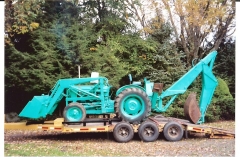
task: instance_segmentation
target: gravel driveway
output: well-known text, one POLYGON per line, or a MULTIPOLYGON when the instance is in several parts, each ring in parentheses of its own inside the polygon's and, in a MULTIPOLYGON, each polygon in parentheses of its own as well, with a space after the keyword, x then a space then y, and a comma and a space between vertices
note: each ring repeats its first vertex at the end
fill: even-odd
POLYGON ((53 156, 51 155, 58 156, 128 156, 205 156, 235 156, 235 139, 210 139, 203 137, 199 137, 184 139, 184 137, 181 141, 175 142, 169 142, 165 140, 161 134, 160 135, 157 141, 153 142, 147 143, 141 141, 137 134, 135 134, 134 139, 127 143, 117 143, 114 139, 112 133, 60 133, 54 132, 32 131, 24 131, 20 130, 8 131, 5 130, 4 135, 5 156, 37 156, 53 156), (57 152, 61 153, 56 155, 56 151, 57 152))

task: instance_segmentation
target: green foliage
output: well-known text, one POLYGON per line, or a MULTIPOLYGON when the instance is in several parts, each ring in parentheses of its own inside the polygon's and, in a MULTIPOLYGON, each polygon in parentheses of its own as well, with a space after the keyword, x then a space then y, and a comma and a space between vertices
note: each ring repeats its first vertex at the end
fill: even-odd
MULTIPOLYGON (((13 37, 15 42, 14 45, 7 45, 5 50, 6 68, 5 74, 6 84, 6 103, 8 107, 13 108, 11 111, 20 112, 16 108, 12 97, 18 98, 21 97, 21 101, 18 107, 22 109, 26 104, 34 95, 38 95, 44 93, 48 93, 58 79, 63 78, 78 77, 77 65, 81 64, 81 77, 89 77, 92 71, 98 71, 100 75, 109 78, 109 82, 115 87, 118 88, 122 77, 133 72, 140 74, 144 71, 145 64, 139 56, 154 52, 156 48, 156 42, 142 39, 138 34, 129 30, 131 24, 127 22, 124 15, 124 11, 117 12, 115 5, 111 10, 112 3, 106 2, 105 7, 99 8, 95 5, 92 9, 84 11, 82 7, 78 7, 67 1, 62 0, 60 1, 46 1, 44 4, 44 10, 45 14, 40 14, 37 22, 41 24, 35 31, 13 37), (93 18, 100 16, 102 19, 94 21, 93 18), (95 12, 94 9, 100 9, 100 12, 95 12), (100 37, 103 41, 96 41, 100 37), (97 14, 102 14, 101 16, 97 14)), ((90 4, 87 2, 86 7, 90 4)))
MULTIPOLYGON (((178 51, 176 46, 175 44, 170 42, 171 38, 170 39, 172 29, 171 28, 168 24, 163 24, 159 27, 154 25, 154 21, 151 29, 152 31, 149 37, 158 43, 157 47, 157 51, 148 55, 151 61, 149 64, 145 65, 147 67, 144 72, 144 76, 145 76, 154 82, 159 82, 164 83, 164 90, 168 88, 181 77, 186 73, 188 69, 186 67, 184 61, 183 63, 183 58, 185 57, 184 53, 178 51)), ((168 116, 180 118, 184 118, 184 114, 183 109, 184 103, 189 93, 190 92, 186 92, 186 94, 181 95, 177 97, 175 101, 173 103, 163 115, 168 116)), ((163 105, 167 104, 168 100, 169 102, 169 97, 163 99, 163 105)), ((191 91, 195 91, 195 88, 192 88, 191 91)))
POLYGON ((182 75, 186 73, 187 69, 184 62, 183 63, 183 58, 185 57, 184 53, 178 51, 176 47, 177 46, 170 42, 171 38, 170 37, 172 28, 167 24, 162 24, 160 28, 158 27, 156 28, 154 27, 150 37, 158 43, 157 50, 155 53, 148 53, 148 57, 149 55, 151 62, 145 66, 147 67, 145 70, 144 75, 149 77, 152 81, 157 82, 161 82, 165 84, 165 88, 167 88, 180 78, 182 75))
MULTIPOLYGON (((218 77, 218 85, 215 91, 214 95, 205 115, 205 118, 206 122, 211 122, 221 120, 234 120, 235 118, 235 100, 232 96, 229 91, 229 89, 225 81, 222 79, 218 77)), ((183 94, 178 96, 171 106, 169 108, 163 115, 165 116, 181 118, 185 119, 184 112, 184 104, 186 100, 188 95, 192 92, 198 93, 197 94, 197 100, 199 103, 199 99, 201 92, 201 77, 198 77, 195 82, 191 85, 190 89, 188 90, 183 94)), ((167 103, 165 99, 163 104, 167 103)))
MULTIPOLYGON (((149 40, 143 40, 138 34, 128 31, 128 33, 124 33, 128 29, 130 25, 126 20, 124 16, 116 14, 116 4, 111 2, 106 1, 102 7, 98 8, 95 2, 91 3, 89 2, 83 3, 85 9, 82 8, 81 17, 88 17, 90 16, 95 17, 97 13, 92 10, 92 7, 99 10, 99 16, 94 23, 91 19, 85 18, 78 20, 75 17, 69 16, 65 18, 68 14, 67 7, 62 5, 64 11, 60 17, 59 22, 57 19, 53 31, 57 36, 57 47, 66 60, 73 65, 80 64, 81 66, 81 77, 89 77, 92 71, 98 71, 102 77, 103 76, 110 78, 110 83, 115 87, 119 88, 119 80, 124 76, 130 73, 142 74, 145 69, 146 71, 144 60, 139 57, 143 54, 149 54, 155 51, 156 47, 156 42, 149 40), (114 5, 112 9, 107 8, 106 5, 110 7, 114 5)), ((72 74, 77 75, 73 71, 72 74)), ((120 10, 119 14, 122 14, 120 10)))
POLYGON ((89 50, 82 54, 81 57, 82 63, 82 67, 85 71, 88 75, 89 74, 93 71, 95 71, 99 72, 101 76, 107 77, 109 79, 109 83, 115 87, 116 87, 120 86, 118 84, 119 78, 120 78, 127 74, 127 65, 123 64, 125 63, 120 62, 120 59, 115 56, 116 51, 117 48, 111 45, 105 46, 100 45, 96 45, 96 50, 89 50))
POLYGON ((220 106, 219 106, 215 104, 211 104, 208 109, 205 115, 205 121, 207 122, 211 122, 218 121, 220 118, 221 114, 221 110, 220 106))
POLYGON ((232 95, 230 93, 227 83, 222 79, 218 77, 218 85, 214 94, 215 98, 217 98, 213 100, 213 102, 215 101, 219 101, 217 100, 216 99, 221 99, 225 100, 226 98, 226 100, 231 99, 233 99, 232 95))
POLYGON ((44 33, 44 29, 39 29, 32 34, 31 46, 32 48, 31 52, 21 52, 17 51, 14 47, 10 46, 6 48, 6 72, 5 70, 6 87, 12 87, 23 88, 24 90, 29 92, 38 91, 38 93, 45 93, 50 90, 57 80, 65 77, 70 76, 67 71, 68 71, 64 66, 62 62, 63 59, 61 55, 58 55, 56 51, 54 51, 55 47, 55 43, 50 41, 55 41, 55 35, 48 32, 44 33), (12 59, 14 55, 15 60, 12 59))
MULTIPOLYGON (((169 117, 174 117, 179 118, 186 119, 185 115, 184 114, 184 105, 187 98, 189 94, 193 92, 198 94, 196 96, 197 103, 198 101, 199 103, 199 99, 201 92, 201 86, 199 89, 198 86, 200 82, 200 80, 198 77, 197 80, 194 82, 193 83, 189 89, 183 94, 178 96, 168 109, 167 111, 163 113, 164 116, 169 117)), ((164 99, 163 101, 163 105, 164 104, 168 103, 165 101, 168 101, 164 99)))
POLYGON ((31 34, 31 39, 27 40, 32 44, 26 45, 29 43, 20 42, 26 49, 27 52, 21 52, 16 49, 13 45, 7 45, 5 48, 5 93, 5 112, 13 111, 19 113, 27 103, 33 96, 43 94, 47 94, 54 85, 58 79, 63 78, 67 78, 71 77, 70 71, 73 66, 66 60, 65 61, 64 56, 59 53, 56 48, 56 37, 54 33, 48 31, 44 28, 40 28, 31 34))
POLYGON ((206 113, 206 120, 209 121, 216 121, 220 119, 229 120, 234 120, 235 118, 235 101, 231 94, 230 95, 229 89, 226 83, 223 79, 219 78, 218 79, 218 83, 219 83, 214 94, 211 104, 208 109, 206 113))
POLYGON ((179 118, 185 119, 184 112, 184 110, 181 103, 180 104, 176 103, 173 104, 175 105, 170 106, 166 112, 162 114, 166 117, 170 117, 179 118))
POLYGON ((233 97, 235 97, 235 40, 230 39, 227 41, 223 40, 219 47, 218 52, 219 52, 216 59, 216 63, 214 69, 215 72, 216 70, 216 75, 224 79, 226 82, 229 88, 230 92, 233 97))
MULTIPOLYGON (((66 0, 60 0, 58 1, 46 1, 41 8, 44 14, 40 14, 38 9, 33 10, 27 6, 34 1, 28 1, 21 6, 16 4, 14 9, 17 9, 26 15, 24 11, 29 10, 29 17, 24 16, 23 20, 11 8, 10 2, 6 4, 6 13, 8 16, 5 21, 6 31, 11 25, 11 17, 16 14, 15 21, 22 21, 27 25, 26 32, 16 33, 10 37, 13 44, 6 44, 5 49, 5 78, 6 106, 11 106, 15 109, 9 109, 14 112, 17 106, 22 109, 31 98, 35 95, 46 93, 51 89, 57 80, 61 78, 78 77, 78 72, 77 65, 81 65, 81 77, 89 77, 92 71, 96 71, 109 79, 109 82, 115 89, 130 82, 125 78, 130 72, 133 76, 134 80, 138 81, 146 77, 154 82, 160 82, 165 84, 164 88, 166 89, 170 86, 189 70, 186 66, 185 54, 177 49, 176 43, 172 43, 171 35, 173 31, 167 22, 156 25, 157 20, 152 20, 149 26, 151 32, 143 39, 137 31, 134 25, 130 19, 132 15, 126 11, 127 7, 123 0, 117 1, 108 0, 98 1, 82 1, 80 7, 66 0), (12 98, 19 99, 18 105, 12 98), (31 26, 33 31, 29 31, 31 26)), ((213 70, 223 80, 219 79, 219 84, 206 114, 207 121, 222 119, 234 119, 235 108, 234 99, 230 96, 235 94, 235 65, 234 42, 222 42, 216 61, 216 65, 213 70)), ((196 92, 198 101, 201 90, 201 77, 198 77, 189 88, 187 92, 176 99, 165 114, 167 116, 184 118, 183 111, 184 104, 187 97, 190 92, 196 92)), ((39 3, 34 4, 33 8, 40 6, 40 0, 39 3)), ((18 28, 16 27, 16 31, 25 31, 18 28)), ((26 2, 24 0, 15 3, 26 2)), ((166 104, 166 99, 162 104, 166 104)))
POLYGON ((14 3, 13 2, 13 1, 8 0, 6 1, 5 10, 6 15, 5 24, 5 31, 12 35, 16 33, 17 34, 24 34, 35 29, 39 27, 39 23, 36 22, 37 16, 42 13, 41 6, 43 5, 44 1, 42 0, 37 0, 39 1, 33 0, 19 0, 14 3))

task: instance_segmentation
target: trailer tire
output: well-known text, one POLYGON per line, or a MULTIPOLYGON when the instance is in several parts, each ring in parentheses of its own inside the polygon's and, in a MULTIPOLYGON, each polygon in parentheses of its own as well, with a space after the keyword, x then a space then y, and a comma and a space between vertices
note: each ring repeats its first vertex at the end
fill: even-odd
POLYGON ((147 122, 143 122, 138 129, 138 134, 141 140, 143 140, 145 142, 152 142, 154 141, 158 138, 159 134, 159 129, 155 123, 150 121, 145 121, 147 122))
POLYGON ((63 109, 65 110, 63 112, 64 121, 67 122, 78 122, 83 121, 86 117, 86 111, 83 105, 79 103, 74 102, 72 103, 71 103, 63 109))
POLYGON ((171 141, 178 141, 182 139, 183 135, 184 132, 182 127, 179 123, 172 121, 171 121, 166 124, 165 125, 163 131, 164 136, 166 140, 171 141))
POLYGON ((142 90, 137 88, 128 88, 123 91, 116 97, 115 102, 115 112, 118 117, 124 119, 122 120, 131 123, 139 124, 141 122, 147 117, 150 115, 151 109, 151 104, 147 94, 142 90))
POLYGON ((128 142, 132 139, 134 135, 134 131, 130 123, 124 122, 118 122, 120 123, 116 124, 113 130, 113 135, 116 141, 118 142, 125 143, 123 142, 128 142))

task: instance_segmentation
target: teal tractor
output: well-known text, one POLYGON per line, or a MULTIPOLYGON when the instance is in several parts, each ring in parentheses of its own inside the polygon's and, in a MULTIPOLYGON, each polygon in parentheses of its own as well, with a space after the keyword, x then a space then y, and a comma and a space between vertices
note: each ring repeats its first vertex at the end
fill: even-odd
POLYGON ((203 123, 206 111, 211 101, 213 94, 218 83, 212 72, 213 65, 218 52, 214 51, 201 60, 176 82, 170 87, 163 92, 163 83, 155 83, 151 82, 145 78, 143 87, 140 82, 132 82, 131 74, 129 78, 130 78, 131 83, 122 87, 117 90, 115 99, 111 101, 110 94, 111 85, 109 85, 107 78, 97 76, 86 78, 78 78, 62 79, 58 80, 48 95, 34 96, 32 100, 28 102, 24 109, 20 112, 19 117, 30 118, 34 119, 43 118, 53 113, 59 104, 63 97, 65 98, 66 105, 63 112, 64 122, 83 122, 87 115, 93 115, 110 114, 115 113, 117 117, 122 119, 124 121, 132 123, 140 123, 145 119, 153 112, 161 113, 166 111, 179 94, 183 94, 195 79, 201 74, 202 80, 202 90, 199 105, 196 101, 196 96, 190 96, 185 104, 184 111, 186 116, 194 123, 203 123), (166 97, 170 97, 170 100, 163 106, 163 99, 166 97))

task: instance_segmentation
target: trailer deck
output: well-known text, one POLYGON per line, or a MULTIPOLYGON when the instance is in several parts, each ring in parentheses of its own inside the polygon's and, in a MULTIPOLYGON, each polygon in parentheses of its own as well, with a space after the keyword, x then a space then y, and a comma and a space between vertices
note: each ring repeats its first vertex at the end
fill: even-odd
MULTIPOLYGON (((132 127, 133 133, 139 133, 139 135, 141 131, 142 136, 146 136, 146 140, 142 140, 148 142, 156 140, 156 138, 147 140, 152 136, 158 137, 159 133, 163 132, 164 134, 168 134, 167 140, 173 141, 177 141, 181 139, 180 137, 175 140, 175 137, 184 135, 185 138, 187 138, 191 135, 197 135, 201 134, 209 138, 235 138, 235 133, 228 130, 223 129, 204 125, 200 125, 194 124, 187 120, 169 117, 164 117, 159 115, 157 116, 148 118, 146 121, 140 124, 128 124, 132 127), (171 125, 168 123, 179 124, 183 131, 183 134, 176 124, 168 129, 164 126, 171 125), (146 127, 144 129, 140 129, 140 126, 144 123, 146 123, 146 127), (148 124, 154 123, 158 127, 154 129, 154 126, 148 124)), ((54 120, 50 121, 45 121, 40 124, 30 124, 27 122, 5 123, 4 128, 6 130, 38 130, 47 131, 70 132, 117 132, 116 137, 119 133, 121 139, 129 134, 129 128, 126 126, 121 127, 118 131, 114 131, 115 126, 120 124, 124 124, 127 122, 122 122, 122 120, 118 118, 107 118, 87 118, 80 123, 64 122, 64 118, 58 118, 54 120)), ((129 142, 129 138, 127 141, 119 139, 118 142, 129 142)))

